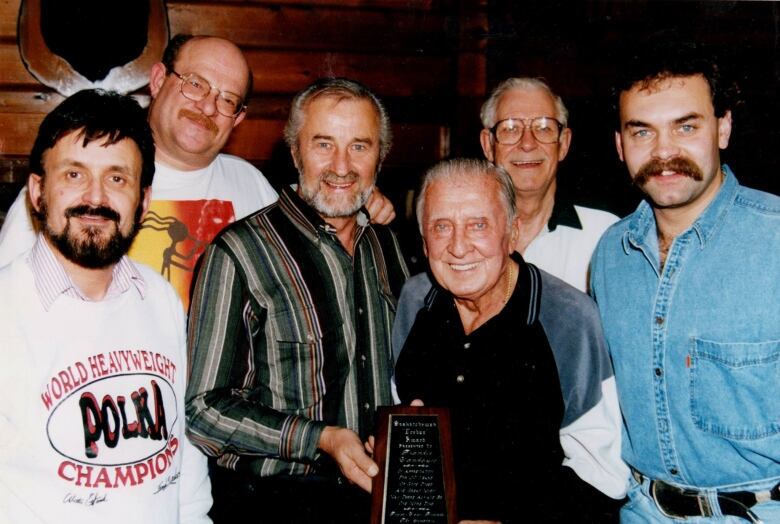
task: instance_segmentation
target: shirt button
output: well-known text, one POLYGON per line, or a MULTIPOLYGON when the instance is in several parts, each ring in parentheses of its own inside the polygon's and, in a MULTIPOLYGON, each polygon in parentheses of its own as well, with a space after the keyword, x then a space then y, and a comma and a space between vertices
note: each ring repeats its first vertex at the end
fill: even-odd
POLYGON ((655 323, 658 325, 662 325, 664 322, 664 318, 661 316, 657 316, 655 319, 655 323))
POLYGON ((466 342, 465 344, 464 342, 463 348, 465 349, 469 349, 471 345, 471 343, 470 342, 466 342))
POLYGON ((658 367, 660 368, 655 368, 655 375, 658 377, 662 376, 663 372, 662 368, 658 367))
POLYGON ((365 402, 364 407, 365 410, 369 410, 370 408, 370 404, 365 402))
POLYGON ((367 358, 365 354, 363 354, 360 356, 361 360, 365 362, 367 358))
POLYGON ((363 308, 359 308, 358 311, 359 314, 362 315, 364 313, 363 308))
POLYGON ((670 472, 672 475, 676 475, 678 474, 678 470, 676 468, 672 468, 671 467, 670 472))
POLYGON ((307 339, 308 341, 312 341, 314 340, 314 336, 311 334, 307 334, 307 339))
POLYGON ((464 382, 465 380, 465 379, 464 375, 460 374, 462 375, 457 375, 456 380, 456 382, 460 384, 464 382))

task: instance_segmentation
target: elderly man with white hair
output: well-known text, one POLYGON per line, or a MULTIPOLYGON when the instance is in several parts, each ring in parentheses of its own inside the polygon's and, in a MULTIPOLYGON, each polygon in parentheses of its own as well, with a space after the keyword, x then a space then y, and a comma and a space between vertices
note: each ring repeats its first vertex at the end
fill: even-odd
POLYGON ((417 214, 434 283, 415 319, 399 357, 395 372, 397 391, 403 403, 422 401, 425 405, 451 408, 459 516, 464 519, 516 522, 528 520, 550 522, 599 522, 608 497, 624 497, 629 471, 620 458, 620 418, 613 374, 595 305, 584 293, 528 263, 513 249, 519 234, 514 186, 507 172, 484 161, 459 159, 441 163, 427 172, 419 195, 417 214))

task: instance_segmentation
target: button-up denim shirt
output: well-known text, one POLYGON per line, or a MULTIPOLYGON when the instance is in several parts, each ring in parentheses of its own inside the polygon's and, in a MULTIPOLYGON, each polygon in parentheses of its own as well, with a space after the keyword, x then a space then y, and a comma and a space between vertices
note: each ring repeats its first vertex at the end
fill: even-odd
POLYGON ((598 303, 613 363, 624 422, 623 459, 646 476, 681 485, 703 487, 754 487, 776 483, 780 475, 780 198, 740 186, 732 172, 724 165, 725 180, 716 197, 692 225, 674 240, 664 266, 660 267, 655 219, 651 206, 643 201, 635 212, 610 228, 601 239, 592 261, 591 292, 598 303))

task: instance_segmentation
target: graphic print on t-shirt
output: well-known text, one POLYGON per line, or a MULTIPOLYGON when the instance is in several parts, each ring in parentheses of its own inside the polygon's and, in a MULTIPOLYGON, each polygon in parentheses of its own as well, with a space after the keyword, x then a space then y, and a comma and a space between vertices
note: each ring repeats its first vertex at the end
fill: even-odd
POLYGON ((53 371, 42 386, 40 398, 47 415, 45 430, 50 446, 58 454, 58 464, 51 474, 61 480, 68 495, 63 502, 73 503, 83 499, 81 494, 86 491, 93 497, 110 501, 112 492, 153 484, 152 492, 160 491, 178 479, 178 472, 172 469, 180 445, 176 435, 179 423, 175 390, 176 364, 163 354, 141 349, 123 349, 98 353, 70 363, 62 369, 53 371))
POLYGON ((190 285, 196 263, 210 241, 226 226, 235 220, 235 215, 232 202, 219 200, 195 200, 187 201, 153 200, 148 211, 143 220, 138 236, 135 240, 129 254, 135 260, 148 265, 157 271, 174 287, 187 310, 189 303, 190 285))

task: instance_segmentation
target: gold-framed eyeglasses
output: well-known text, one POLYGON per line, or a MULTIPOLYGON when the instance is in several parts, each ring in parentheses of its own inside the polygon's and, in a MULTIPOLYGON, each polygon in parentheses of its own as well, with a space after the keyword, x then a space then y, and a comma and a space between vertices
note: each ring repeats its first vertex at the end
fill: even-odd
POLYGON ((189 99, 197 102, 202 100, 209 96, 212 90, 217 90, 217 95, 215 104, 218 112, 223 115, 231 118, 236 116, 246 108, 242 97, 232 92, 219 90, 211 86, 207 80, 195 73, 191 73, 181 74, 171 69, 171 73, 181 80, 180 88, 182 95, 189 99))
POLYGON ((516 144, 521 140, 526 129, 530 127, 533 137, 540 143, 545 144, 554 143, 558 141, 564 126, 554 118, 543 116, 528 119, 518 118, 510 118, 499 121, 489 130, 499 144, 504 145, 512 145, 516 144))

